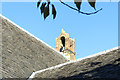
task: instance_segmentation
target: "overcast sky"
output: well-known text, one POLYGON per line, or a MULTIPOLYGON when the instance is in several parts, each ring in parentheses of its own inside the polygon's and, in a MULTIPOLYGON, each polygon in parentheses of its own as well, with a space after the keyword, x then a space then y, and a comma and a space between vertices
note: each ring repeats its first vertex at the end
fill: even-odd
MULTIPOLYGON (((101 8, 103 8, 104 9, 96 14, 88 16, 86 15, 81 14, 65 6, 58 2, 54 2, 57 12, 57 16, 55 20, 52 19, 52 15, 50 13, 50 16, 44 20, 40 13, 39 9, 36 8, 36 2, 2 2, 2 8, 0 12, 3 13, 1 14, 14 22, 37 37, 45 42, 54 48, 55 48, 55 42, 56 38, 60 35, 62 28, 64 29, 66 33, 69 33, 69 35, 71 38, 75 38, 75 45, 76 59, 90 55, 109 49, 113 48, 118 46, 118 3, 116 2, 100 2, 96 3, 96 8, 97 10, 101 8)), ((91 7, 90 7, 88 3, 84 2, 82 5, 82 6, 81 10, 85 12, 94 12, 95 10, 91 7)), ((68 4, 75 7, 73 3, 71 2, 68 3, 68 4)))

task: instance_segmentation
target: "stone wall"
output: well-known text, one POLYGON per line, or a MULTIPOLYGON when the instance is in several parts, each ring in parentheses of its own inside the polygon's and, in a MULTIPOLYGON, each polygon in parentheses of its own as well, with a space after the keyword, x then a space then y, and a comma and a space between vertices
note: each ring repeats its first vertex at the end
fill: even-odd
POLYGON ((37 39, 33 36, 32 36, 28 33, 19 28, 20 27, 14 24, 10 21, 5 18, 6 17, 0 16, 2 23, 0 24, 0 28, 1 26, 3 30, 2 31, 2 74, 3 78, 28 78, 32 73, 34 71, 40 70, 46 68, 57 65, 61 63, 63 63, 67 61, 67 59, 60 54, 54 49, 47 45, 43 42, 38 39, 37 39))

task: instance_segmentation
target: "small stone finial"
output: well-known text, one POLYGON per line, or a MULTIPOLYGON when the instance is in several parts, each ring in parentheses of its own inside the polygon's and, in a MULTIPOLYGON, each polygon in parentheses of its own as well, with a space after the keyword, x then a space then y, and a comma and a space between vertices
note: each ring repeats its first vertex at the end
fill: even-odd
POLYGON ((66 32, 62 29, 61 33, 65 33, 66 32))
POLYGON ((75 38, 73 38, 73 41, 75 41, 75 38))

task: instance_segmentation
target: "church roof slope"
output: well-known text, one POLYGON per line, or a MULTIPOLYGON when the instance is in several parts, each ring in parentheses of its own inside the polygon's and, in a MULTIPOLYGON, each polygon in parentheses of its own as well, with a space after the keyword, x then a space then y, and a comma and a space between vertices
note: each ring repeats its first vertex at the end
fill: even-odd
POLYGON ((40 40, 14 23, 8 19, 1 15, 0 16, 0 27, 2 27, 2 77, 5 78, 27 78, 31 75, 33 71, 35 71, 43 69, 60 64, 68 61, 64 56, 54 49, 48 45, 44 42, 40 40))
POLYGON ((120 76, 120 49, 116 48, 106 51, 90 56, 89 56, 85 58, 79 59, 75 61, 71 62, 63 63, 62 66, 56 67, 55 67, 52 69, 48 69, 48 70, 46 69, 45 71, 41 71, 41 72, 36 74, 34 77, 35 78, 43 78, 48 79, 53 78, 51 79, 67 80, 73 80, 88 79, 86 80, 92 79, 96 80, 96 78, 98 79, 107 80, 112 79, 117 80, 115 79, 120 79, 119 74, 120 76))

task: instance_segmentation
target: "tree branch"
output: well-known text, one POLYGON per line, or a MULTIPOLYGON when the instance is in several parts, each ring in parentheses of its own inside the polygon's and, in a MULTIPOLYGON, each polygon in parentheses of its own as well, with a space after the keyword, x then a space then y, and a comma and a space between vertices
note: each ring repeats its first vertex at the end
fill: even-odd
POLYGON ((65 3, 60 0, 59 0, 62 4, 74 10, 79 12, 80 13, 87 15, 95 14, 96 13, 102 10, 102 8, 94 12, 90 13, 86 13, 79 10, 73 7, 72 7, 69 5, 65 3))

